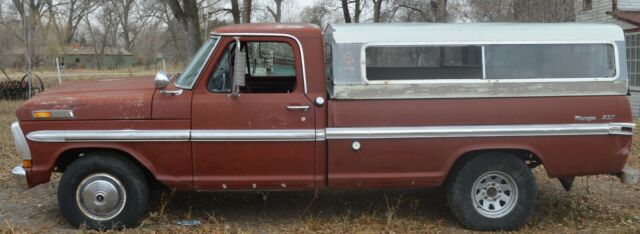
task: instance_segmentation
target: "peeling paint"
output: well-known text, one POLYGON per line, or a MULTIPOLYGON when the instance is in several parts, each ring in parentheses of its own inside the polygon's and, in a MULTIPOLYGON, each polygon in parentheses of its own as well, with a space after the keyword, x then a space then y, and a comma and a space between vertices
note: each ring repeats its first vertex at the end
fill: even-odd
POLYGON ((507 97, 550 96, 574 96, 597 95, 625 95, 627 92, 627 80, 617 80, 615 81, 596 81, 574 82, 546 82, 492 83, 449 83, 415 84, 345 85, 335 85, 332 92, 333 98, 340 99, 407 99, 430 98, 463 98, 486 97, 507 97))
POLYGON ((114 119, 145 119, 151 117, 151 108, 152 100, 155 89, 153 86, 153 80, 147 79, 128 78, 126 79, 112 79, 89 82, 75 82, 67 83, 45 92, 41 93, 25 103, 23 107, 17 114, 20 119, 30 119, 32 110, 42 109, 53 110, 59 109, 72 110, 75 115, 77 120, 114 119))

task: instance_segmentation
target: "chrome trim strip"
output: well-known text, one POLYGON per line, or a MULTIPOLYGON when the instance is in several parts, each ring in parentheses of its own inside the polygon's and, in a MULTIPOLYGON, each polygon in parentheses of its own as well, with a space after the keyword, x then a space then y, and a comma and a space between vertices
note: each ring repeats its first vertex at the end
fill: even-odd
POLYGON ((73 111, 71 110, 36 110, 32 111, 32 117, 35 119, 41 119, 60 118, 73 118, 75 117, 73 111), (37 112, 50 112, 52 116, 43 118, 41 117, 36 117, 34 114, 37 112))
POLYGON ((302 45, 298 38, 290 34, 270 33, 212 33, 209 35, 214 36, 265 36, 286 37, 295 40, 298 46, 298 48, 300 52, 302 67, 303 83, 304 89, 304 93, 307 94, 308 92, 307 84, 306 67, 304 52, 302 45))
POLYGON ((609 134, 614 135, 628 135, 633 136, 635 131, 636 124, 632 123, 609 123, 610 127, 609 134))
POLYGON ((391 139, 414 138, 461 137, 504 137, 527 136, 560 136, 583 135, 632 135, 636 125, 632 123, 597 123, 593 124, 561 124, 483 125, 449 126, 387 127, 333 127, 325 129, 274 129, 252 130, 71 130, 61 131, 57 130, 32 132, 27 135, 28 140, 40 142, 162 142, 173 141, 212 142, 263 141, 322 141, 328 139, 391 139))
POLYGON ((324 129, 316 129, 315 132, 316 137, 316 141, 325 141, 326 139, 326 130, 324 129))
POLYGON ((30 140, 40 142, 151 142, 184 141, 189 141, 190 134, 190 130, 48 130, 46 131, 38 131, 29 133, 26 137, 30 140))
POLYGON ((26 172, 21 166, 15 166, 11 171, 12 176, 14 183, 18 188, 23 189, 28 189, 28 183, 27 179, 26 172))
POLYGON ((24 134, 20 126, 18 121, 16 121, 11 124, 11 130, 13 137, 16 150, 23 160, 30 160, 32 159, 30 149, 28 145, 24 134))
POLYGON ((582 135, 632 135, 635 124, 627 123, 623 124, 613 123, 604 123, 600 124, 556 124, 522 125, 481 125, 459 126, 440 126, 418 127, 368 127, 326 128, 327 139, 390 139, 413 138, 432 138, 455 137, 503 137, 526 136, 559 136, 582 135), (623 126, 629 129, 623 131, 623 126))
POLYGON ((316 141, 316 131, 313 129, 289 129, 285 130, 191 130, 191 139, 193 142, 228 141, 316 141))

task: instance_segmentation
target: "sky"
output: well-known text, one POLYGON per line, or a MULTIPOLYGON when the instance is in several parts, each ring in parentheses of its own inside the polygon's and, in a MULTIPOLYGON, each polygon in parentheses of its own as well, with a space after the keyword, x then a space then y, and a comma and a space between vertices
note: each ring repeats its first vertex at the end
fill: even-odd
POLYGON ((297 2, 298 5, 302 8, 302 7, 312 5, 315 0, 291 0, 289 1, 293 1, 297 2))

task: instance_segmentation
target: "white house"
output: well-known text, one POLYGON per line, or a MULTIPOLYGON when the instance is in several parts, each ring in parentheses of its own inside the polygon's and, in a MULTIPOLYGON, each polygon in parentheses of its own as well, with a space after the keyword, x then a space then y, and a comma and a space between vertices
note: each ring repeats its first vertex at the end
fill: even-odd
POLYGON ((631 96, 630 100, 633 113, 636 117, 640 116, 640 0, 576 0, 575 6, 576 16, 576 22, 610 23, 616 24, 623 28, 625 32, 628 72, 631 96))

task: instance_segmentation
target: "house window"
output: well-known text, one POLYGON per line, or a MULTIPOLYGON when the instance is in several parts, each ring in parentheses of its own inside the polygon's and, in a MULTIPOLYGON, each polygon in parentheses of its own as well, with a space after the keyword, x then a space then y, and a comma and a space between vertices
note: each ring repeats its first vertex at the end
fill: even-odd
POLYGON ((592 9, 592 0, 583 0, 583 11, 593 10, 592 9))
POLYGON ((80 58, 75 58, 75 62, 78 63, 80 63, 80 58))
POLYGON ((640 86, 640 33, 635 33, 631 34, 625 34, 626 47, 627 59, 628 71, 629 85, 636 87, 640 86))

